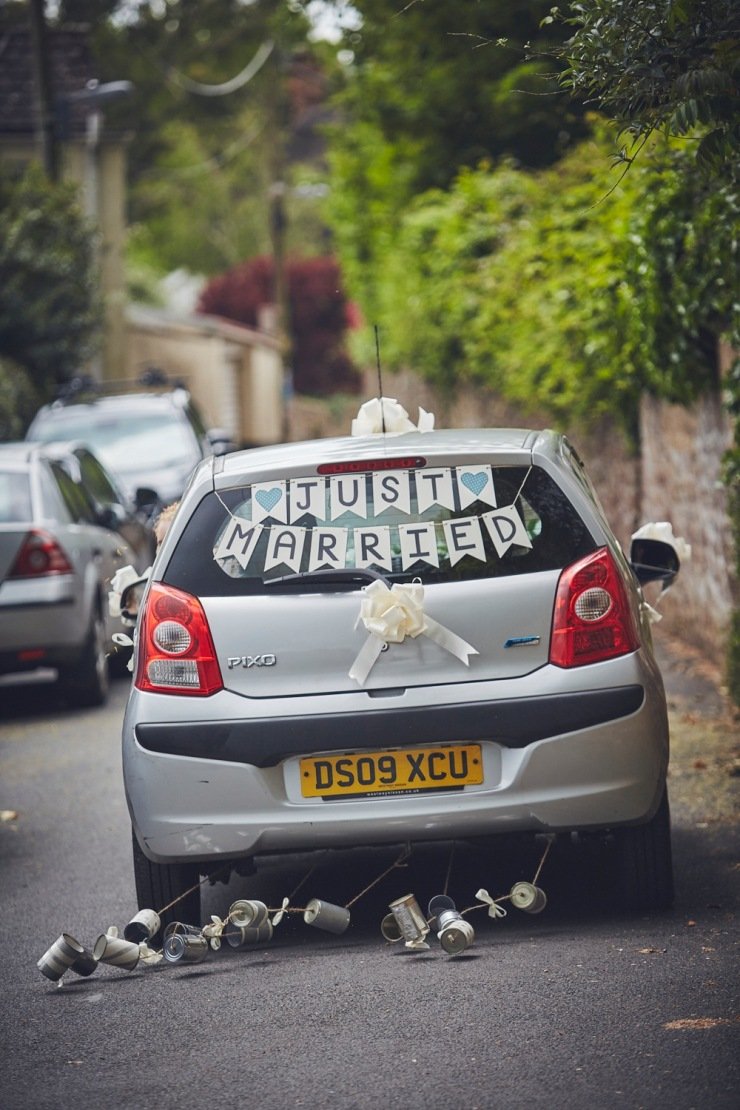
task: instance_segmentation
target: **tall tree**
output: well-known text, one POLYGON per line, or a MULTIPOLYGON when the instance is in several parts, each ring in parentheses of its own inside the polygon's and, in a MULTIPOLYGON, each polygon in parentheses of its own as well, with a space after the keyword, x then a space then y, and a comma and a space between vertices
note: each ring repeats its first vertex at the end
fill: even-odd
POLYGON ((555 7, 549 20, 562 19, 575 31, 560 53, 569 63, 562 82, 579 96, 595 102, 636 140, 641 140, 657 129, 676 136, 698 132, 697 159, 706 169, 737 171, 740 151, 740 9, 734 0, 592 0, 572 4, 563 14, 555 7))

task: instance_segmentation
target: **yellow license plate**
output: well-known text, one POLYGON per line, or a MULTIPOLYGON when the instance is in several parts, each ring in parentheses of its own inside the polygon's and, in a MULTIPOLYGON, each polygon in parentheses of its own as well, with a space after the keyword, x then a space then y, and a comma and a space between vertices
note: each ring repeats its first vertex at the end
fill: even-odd
POLYGON ((359 754, 302 758, 300 762, 301 788, 303 797, 327 797, 404 793, 456 788, 483 783, 482 749, 478 744, 390 751, 364 752, 359 754))

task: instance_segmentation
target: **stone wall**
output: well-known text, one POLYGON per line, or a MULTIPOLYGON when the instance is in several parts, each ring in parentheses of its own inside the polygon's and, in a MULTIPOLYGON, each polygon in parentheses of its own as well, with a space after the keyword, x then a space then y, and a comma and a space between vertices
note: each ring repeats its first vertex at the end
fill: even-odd
POLYGON ((726 490, 721 480, 722 458, 731 445, 732 432, 730 419, 716 394, 705 398, 688 408, 644 398, 641 409, 642 477, 642 503, 644 520, 671 520, 675 533, 691 544, 692 558, 683 566, 675 584, 661 600, 659 610, 665 615, 661 628, 700 649, 712 663, 724 667, 735 586, 733 571, 733 549, 726 490))
MULTIPOLYGON (((718 397, 712 396, 688 409, 645 398, 641 411, 641 456, 631 449, 619 427, 607 421, 587 431, 575 424, 564 429, 584 461, 615 533, 626 551, 633 531, 646 521, 672 521, 675 533, 692 545, 692 559, 685 563, 673 587, 659 599, 660 634, 673 635, 701 649, 710 663, 724 671, 734 588, 732 542, 725 490, 721 482, 722 457, 731 442, 731 426, 718 397)), ((419 405, 436 415, 436 427, 510 426, 515 427, 550 427, 553 421, 540 414, 519 412, 491 393, 467 387, 451 398, 409 372, 384 375, 384 394, 399 399, 415 422, 419 405)), ((296 396, 290 401, 289 417, 290 439, 297 440, 347 434, 361 401, 376 394, 375 376, 369 373, 362 397, 336 397, 324 400, 296 396)), ((658 592, 650 586, 650 600, 655 606, 658 592)))

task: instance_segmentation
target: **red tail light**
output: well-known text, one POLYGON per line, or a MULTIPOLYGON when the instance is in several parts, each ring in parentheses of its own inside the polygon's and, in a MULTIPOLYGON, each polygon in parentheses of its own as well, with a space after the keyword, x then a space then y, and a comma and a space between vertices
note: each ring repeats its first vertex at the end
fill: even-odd
POLYGON ((550 649, 550 663, 566 668, 588 664, 619 656, 636 650, 639 644, 636 616, 623 580, 608 549, 602 548, 562 571, 559 581, 555 603, 550 649))
POLYGON ((208 697, 224 687, 208 623, 200 601, 191 595, 160 583, 154 583, 150 589, 140 622, 138 663, 135 686, 142 691, 208 697))
POLYGON ((63 548, 51 534, 41 529, 32 529, 26 536, 7 577, 11 579, 32 578, 73 573, 73 568, 63 548))

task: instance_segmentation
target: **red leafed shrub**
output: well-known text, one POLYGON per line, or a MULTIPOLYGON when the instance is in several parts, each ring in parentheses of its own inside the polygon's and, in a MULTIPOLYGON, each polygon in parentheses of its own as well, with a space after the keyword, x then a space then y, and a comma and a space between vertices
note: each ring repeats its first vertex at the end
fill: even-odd
MULTIPOLYGON (((344 350, 344 337, 350 315, 349 306, 342 287, 339 265, 333 257, 321 257, 288 260, 286 270, 289 304, 289 321, 292 343, 292 362, 294 386, 297 392, 324 395, 339 391, 359 392, 361 378, 344 350)), ((260 256, 238 265, 207 283, 201 295, 198 310, 253 327, 257 326, 260 307, 274 303, 273 262, 270 257, 260 256)))

